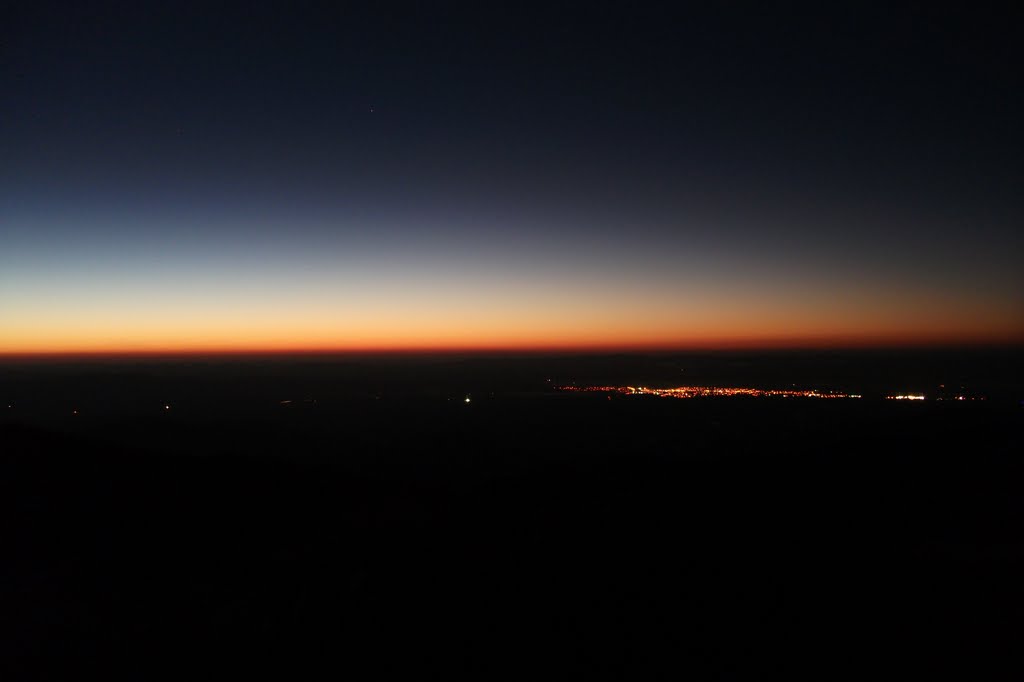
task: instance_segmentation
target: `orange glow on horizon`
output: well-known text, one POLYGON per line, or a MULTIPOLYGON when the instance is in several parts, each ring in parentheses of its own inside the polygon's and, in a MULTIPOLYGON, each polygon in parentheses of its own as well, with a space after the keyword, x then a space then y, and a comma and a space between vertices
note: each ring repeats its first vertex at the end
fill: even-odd
POLYGON ((13 276, 0 295, 0 357, 120 355, 509 352, 605 352, 736 349, 843 348, 1024 344, 1022 300, 1008 289, 1000 296, 981 296, 972 291, 889 286, 881 282, 814 283, 796 278, 756 277, 741 270, 704 273, 689 279, 673 269, 605 270, 582 267, 565 273, 530 270, 469 271, 457 261, 448 269, 410 271, 395 263, 352 273, 344 268, 306 271, 295 266, 267 272, 246 266, 161 272, 91 272, 75 277, 38 268, 13 276))
POLYGON ((143 305, 143 301, 83 301, 79 307, 58 300, 24 301, 0 308, 0 357, 60 356, 286 354, 348 353, 353 354, 474 352, 608 352, 693 350, 906 347, 1024 345, 1024 317, 1014 315, 1006 301, 948 309, 939 302, 908 302, 838 306, 835 302, 737 301, 723 295, 685 298, 664 294, 656 296, 617 296, 610 295, 547 300, 542 295, 463 298, 391 297, 355 302, 300 298, 265 301, 252 296, 236 301, 191 297, 143 305))
POLYGON ((489 339, 458 343, 451 340, 426 341, 421 343, 298 343, 222 342, 111 344, 44 344, 34 347, 0 345, 0 357, 12 358, 79 357, 117 357, 204 356, 315 355, 346 354, 353 355, 493 353, 563 353, 650 352, 736 350, 804 350, 994 346, 1024 346, 1024 336, 955 336, 935 337, 878 334, 872 335, 759 336, 699 337, 670 339, 589 341, 569 338, 545 341, 522 339, 515 343, 489 339))

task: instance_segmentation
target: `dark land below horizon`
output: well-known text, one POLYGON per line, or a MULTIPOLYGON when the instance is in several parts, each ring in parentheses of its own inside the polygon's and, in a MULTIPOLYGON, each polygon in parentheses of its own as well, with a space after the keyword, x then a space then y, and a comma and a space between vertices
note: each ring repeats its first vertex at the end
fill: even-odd
POLYGON ((3 679, 53 679, 97 673, 220 679, 255 672, 307 676, 316 670, 362 678, 443 679, 459 678, 714 679, 914 677, 1017 678, 1023 670, 1024 574, 1024 352, 1006 349, 568 355, 102 359, 0 361, 0 502, 3 512, 0 595, 5 626, 0 662, 3 679), (669 398, 559 392, 555 386, 574 385, 796 387, 858 393, 863 399, 669 398), (886 401, 894 393, 923 394, 924 401, 886 401), (976 400, 935 400, 960 394, 976 400))

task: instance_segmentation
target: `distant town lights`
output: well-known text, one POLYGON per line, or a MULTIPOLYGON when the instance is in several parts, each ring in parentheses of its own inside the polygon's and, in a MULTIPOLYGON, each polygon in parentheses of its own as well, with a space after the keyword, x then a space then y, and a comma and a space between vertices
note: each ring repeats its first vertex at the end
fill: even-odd
POLYGON ((660 389, 644 387, 622 386, 591 386, 587 387, 569 386, 560 386, 558 390, 573 392, 593 392, 616 393, 632 395, 649 395, 674 398, 688 398, 722 396, 777 397, 799 397, 823 399, 837 399, 860 398, 860 394, 848 394, 837 392, 822 393, 816 390, 785 390, 736 387, 686 386, 660 389))

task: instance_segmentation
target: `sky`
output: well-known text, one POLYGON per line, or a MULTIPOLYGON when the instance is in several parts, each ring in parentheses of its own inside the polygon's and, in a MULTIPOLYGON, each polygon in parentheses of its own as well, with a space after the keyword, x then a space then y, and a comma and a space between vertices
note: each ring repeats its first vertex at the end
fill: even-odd
POLYGON ((0 15, 0 354, 351 350, 636 349, 1024 344, 1024 158, 1020 10, 949 9, 941 3, 704 3, 692 5, 513 3, 317 6, 300 3, 19 3, 0 15))

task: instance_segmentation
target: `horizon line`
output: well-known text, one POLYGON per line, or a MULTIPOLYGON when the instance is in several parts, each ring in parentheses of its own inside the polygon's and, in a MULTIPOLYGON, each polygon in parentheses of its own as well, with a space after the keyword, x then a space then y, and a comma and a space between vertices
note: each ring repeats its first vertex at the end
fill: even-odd
POLYGON ((806 352, 823 351, 842 352, 865 351, 956 351, 979 350, 1024 350, 1024 340, 904 342, 890 341, 875 343, 729 343, 674 345, 640 345, 520 346, 437 346, 376 348, 372 347, 261 348, 156 349, 0 351, 0 361, 42 360, 236 358, 450 356, 454 355, 481 356, 509 355, 534 356, 663 354, 697 352, 806 352))

